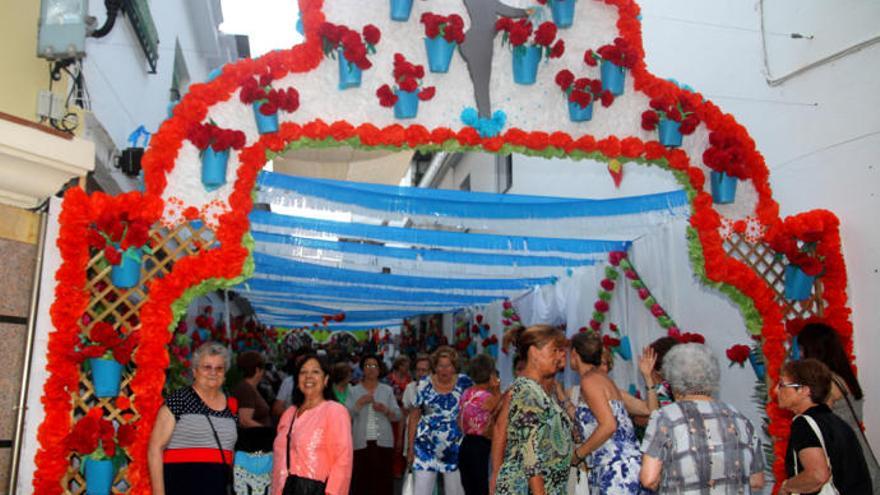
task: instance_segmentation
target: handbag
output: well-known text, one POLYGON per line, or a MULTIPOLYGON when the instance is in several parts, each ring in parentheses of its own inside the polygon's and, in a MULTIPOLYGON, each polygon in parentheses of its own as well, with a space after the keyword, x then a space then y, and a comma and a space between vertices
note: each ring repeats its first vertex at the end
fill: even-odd
POLYGON ((415 476, 411 466, 409 466, 406 471, 404 478, 402 492, 401 490, 401 495, 415 495, 415 476))
MULTIPOLYGON (((823 436, 817 424, 813 418, 808 415, 799 415, 794 418, 800 417, 804 418, 818 438, 823 449, 831 476, 818 493, 818 495, 840 495, 833 483, 833 471, 831 471, 831 466, 830 459, 826 450, 823 436)), ((797 452, 793 452, 794 462, 794 472, 796 476, 798 473, 798 459, 797 452)))
POLYGON ((290 474, 290 453, 292 429, 297 417, 297 412, 295 412, 287 433, 286 465, 288 474, 283 486, 282 495, 324 495, 326 488, 326 481, 319 481, 290 474))

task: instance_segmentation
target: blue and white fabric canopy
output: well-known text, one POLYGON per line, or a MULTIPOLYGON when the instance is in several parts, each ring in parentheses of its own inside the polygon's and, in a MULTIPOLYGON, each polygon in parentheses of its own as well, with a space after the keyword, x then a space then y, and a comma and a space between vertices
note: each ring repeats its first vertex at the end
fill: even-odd
POLYGON ((257 202, 269 204, 269 211, 254 211, 250 216, 256 268, 253 277, 238 288, 264 323, 285 327, 305 327, 322 321, 323 316, 345 312, 345 322, 331 324, 331 329, 352 330, 399 326, 402 319, 428 313, 445 313, 517 296, 570 275, 572 271, 604 262, 609 251, 627 250, 631 241, 673 217, 686 217, 690 208, 684 191, 611 199, 574 199, 411 188, 296 177, 263 172, 258 183, 257 202))

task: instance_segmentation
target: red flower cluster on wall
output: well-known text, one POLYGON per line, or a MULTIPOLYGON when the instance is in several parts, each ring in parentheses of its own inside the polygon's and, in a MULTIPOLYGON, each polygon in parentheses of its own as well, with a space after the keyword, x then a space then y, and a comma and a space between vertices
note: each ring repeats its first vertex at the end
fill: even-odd
POLYGON ((299 95, 298 91, 294 88, 281 89, 273 89, 271 85, 273 80, 271 72, 266 71, 262 74, 244 78, 241 84, 240 100, 246 104, 251 104, 257 102, 261 102, 259 109, 260 113, 267 116, 275 113, 279 110, 291 113, 297 110, 300 104, 299 95))
POLYGON ((582 108, 586 107, 595 100, 600 100, 604 107, 610 106, 614 100, 614 96, 610 91, 602 90, 602 84, 600 80, 587 78, 586 77, 575 79, 574 75, 570 70, 565 69, 558 72, 555 78, 555 82, 566 95, 569 102, 575 103, 582 108))
POLYGON ((737 344, 732 346, 726 350, 726 357, 730 360, 732 364, 737 364, 743 366, 745 362, 748 358, 751 351, 751 349, 748 345, 737 344))
POLYGON ((584 62, 590 66, 597 66, 599 62, 604 60, 612 63, 620 67, 629 68, 633 68, 636 63, 639 59, 639 53, 625 37, 616 37, 612 44, 604 45, 595 51, 589 49, 585 51, 583 58, 584 62))
POLYGON ((103 418, 103 408, 95 407, 76 423, 67 438, 66 443, 70 450, 84 456, 90 456, 100 459, 107 459, 115 457, 120 453, 116 447, 127 448, 133 443, 135 431, 134 425, 124 424, 115 429, 112 423, 108 420, 103 418))
POLYGON ((686 91, 676 97, 669 97, 653 98, 650 102, 651 110, 647 110, 642 114, 641 123, 642 128, 646 130, 655 130, 661 119, 667 119, 680 123, 679 131, 684 135, 692 134, 700 123, 700 119, 696 112, 696 105, 692 98, 686 96, 686 91))
POLYGON ((554 23, 549 21, 541 23, 536 30, 528 19, 513 19, 506 17, 500 17, 496 22, 495 26, 496 32, 503 32, 502 43, 509 44, 515 48, 523 46, 528 43, 533 46, 542 48, 548 58, 559 58, 564 54, 565 46, 563 39, 556 40, 558 29, 554 23))
POLYGON ((347 61, 355 65, 362 70, 366 70, 373 66, 367 57, 368 53, 375 53, 375 47, 381 39, 381 31, 375 26, 371 24, 364 26, 361 33, 343 25, 338 25, 328 22, 323 22, 318 30, 318 34, 323 41, 323 50, 326 55, 340 50, 347 61))
POLYGON ((75 348, 72 358, 79 363, 92 358, 112 358, 124 366, 129 364, 134 350, 139 342, 139 334, 137 330, 133 331, 127 335, 110 323, 101 321, 94 324, 88 334, 88 338, 84 339, 80 345, 75 348))
POLYGON ((242 131, 222 128, 212 123, 202 124, 198 123, 193 125, 189 130, 187 137, 199 150, 206 150, 209 146, 216 152, 220 152, 232 149, 238 150, 245 146, 246 140, 246 136, 242 131))
POLYGON ((462 17, 457 14, 453 14, 446 16, 435 14, 431 12, 426 12, 422 14, 420 21, 425 27, 425 36, 430 39, 441 37, 447 41, 459 44, 463 43, 465 39, 464 28, 464 23, 462 17))
POLYGON ((112 265, 117 265, 121 263, 124 252, 131 248, 141 248, 146 246, 149 239, 150 224, 142 217, 138 215, 132 215, 127 211, 105 211, 92 225, 88 232, 87 241, 90 248, 103 251, 105 259, 112 265))
POLYGON ((750 150, 748 145, 744 143, 740 134, 718 130, 712 130, 709 135, 709 147, 703 152, 703 162, 711 169, 742 180, 748 180, 750 173, 746 159, 750 150))
MULTIPOLYGON (((394 62, 393 77, 395 81, 395 89, 412 93, 418 90, 418 98, 423 101, 427 101, 433 98, 436 91, 436 87, 421 87, 421 80, 425 75, 424 67, 410 62, 400 53, 394 54, 394 62)), ((387 107, 393 107, 398 100, 398 97, 394 90, 389 85, 385 84, 376 91, 376 95, 381 105, 387 107)))
POLYGON ((812 276, 820 276, 824 270, 823 256, 819 253, 817 245, 824 235, 824 224, 820 221, 815 221, 811 218, 790 217, 783 222, 779 222, 769 228, 765 236, 772 249, 786 257, 790 264, 797 266, 806 274, 812 276))

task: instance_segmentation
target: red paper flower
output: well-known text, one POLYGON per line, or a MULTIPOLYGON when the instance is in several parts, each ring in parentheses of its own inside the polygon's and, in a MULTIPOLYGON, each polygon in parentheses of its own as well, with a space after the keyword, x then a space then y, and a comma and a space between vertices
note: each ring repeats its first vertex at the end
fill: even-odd
POLYGON ((615 283, 611 280, 606 278, 601 281, 600 284, 603 289, 607 291, 613 291, 615 287, 615 283))
POLYGON ((598 312, 604 313, 608 311, 609 309, 609 305, 606 301, 602 300, 599 300, 595 302, 594 307, 598 312))
POLYGON ((457 14, 452 14, 448 16, 437 15, 431 12, 427 12, 422 14, 420 21, 425 25, 425 36, 430 39, 434 39, 441 35, 446 41, 457 43, 463 43, 465 38, 464 31, 464 23, 462 17, 457 14))
POLYGON ((746 345, 737 344, 732 346, 726 350, 726 355, 729 360, 733 363, 739 364, 741 367, 749 357, 751 351, 750 347, 746 345))

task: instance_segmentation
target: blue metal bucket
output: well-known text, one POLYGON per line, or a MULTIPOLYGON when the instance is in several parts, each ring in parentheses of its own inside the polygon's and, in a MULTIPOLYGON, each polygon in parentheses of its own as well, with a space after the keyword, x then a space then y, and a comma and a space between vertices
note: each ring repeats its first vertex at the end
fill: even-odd
POLYGON ((256 125, 260 134, 265 134, 277 132, 279 128, 278 116, 277 112, 267 116, 260 112, 260 108, 264 101, 258 101, 251 104, 254 112, 256 125))
POLYGON ((362 71, 356 64, 350 62, 344 57, 342 48, 338 52, 337 56, 339 64, 339 83, 338 88, 342 90, 350 88, 360 87, 361 83, 362 71))
POLYGON ((680 123, 669 119, 661 118, 658 126, 659 136, 659 140, 661 144, 667 147, 679 147, 682 143, 682 133, 679 131, 680 123))
POLYGON ((736 177, 732 177, 722 172, 712 171, 710 177, 711 191, 714 203, 719 204, 729 204, 735 201, 736 190, 738 181, 736 177))
POLYGON ((93 358, 88 360, 91 368, 93 386, 95 390, 95 396, 100 398, 109 397, 117 397, 119 393, 121 379, 123 366, 113 359, 93 358))
POLYGON ((567 28, 572 26, 573 22, 574 12, 576 0, 550 0, 551 12, 554 23, 556 24, 558 28, 567 28))
POLYGON ((390 16, 392 20, 404 22, 408 21, 412 9, 413 1, 411 0, 391 0, 391 9, 390 16))
POLYGON ((449 67, 456 45, 454 42, 450 42, 439 36, 432 38, 424 38, 425 47, 427 51, 429 70, 434 73, 444 73, 448 72, 449 67))
POLYGON ((226 183, 227 167, 229 156, 229 151, 227 150, 216 152, 209 146, 202 154, 201 160, 202 164, 201 175, 201 180, 206 189, 210 191, 222 186, 226 183))
POLYGON ((411 92, 398 89, 394 91, 398 98, 398 99, 394 106, 394 114, 396 119, 407 119, 416 117, 418 110, 419 101, 418 96, 419 91, 418 90, 411 92))
POLYGON ((585 107, 581 107, 577 102, 568 102, 568 107, 570 119, 573 122, 582 122, 591 120, 593 112, 593 100, 591 103, 585 107))
POLYGON ((143 253, 141 249, 133 247, 129 247, 123 254, 120 263, 111 267, 111 281, 115 287, 122 289, 126 289, 134 287, 139 284, 142 262, 142 257, 143 253))
POLYGON ((784 278, 784 295, 787 299, 797 301, 805 300, 810 297, 815 280, 815 276, 810 276, 806 274, 796 265, 789 265, 785 267, 784 278))
POLYGON ((624 68, 606 60, 603 60, 600 65, 600 69, 602 84, 602 89, 609 91, 616 96, 622 95, 624 91, 625 76, 625 72, 624 68))
POLYGON ((522 85, 530 85, 535 83, 537 74, 538 66, 542 55, 541 48, 534 46, 520 46, 513 49, 513 74, 515 83, 522 85))
POLYGON ((88 458, 85 461, 84 471, 86 483, 86 495, 110 495, 114 476, 114 469, 112 460, 96 460, 88 458))

